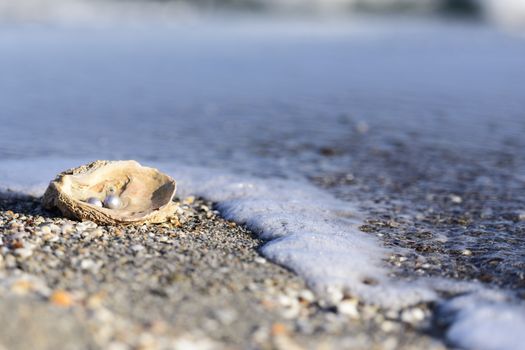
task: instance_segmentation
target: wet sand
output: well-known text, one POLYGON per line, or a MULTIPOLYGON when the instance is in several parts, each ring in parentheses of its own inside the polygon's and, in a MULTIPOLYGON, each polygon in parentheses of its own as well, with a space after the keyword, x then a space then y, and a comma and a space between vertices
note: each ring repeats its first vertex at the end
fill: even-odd
POLYGON ((386 260, 396 278, 440 277, 464 281, 477 281, 489 287, 499 288, 510 291, 521 299, 525 299, 525 278, 524 274, 525 238, 523 234, 525 226, 525 197, 523 171, 524 160, 521 142, 515 144, 510 142, 506 146, 491 150, 484 149, 481 144, 467 148, 449 144, 441 145, 431 141, 411 140, 393 135, 390 144, 381 147, 366 138, 355 139, 338 146, 338 154, 329 156, 328 162, 336 162, 344 169, 344 156, 351 150, 352 163, 347 165, 347 171, 325 172, 312 178, 313 182, 329 190, 340 198, 358 202, 368 217, 361 230, 377 237, 395 253, 386 260))

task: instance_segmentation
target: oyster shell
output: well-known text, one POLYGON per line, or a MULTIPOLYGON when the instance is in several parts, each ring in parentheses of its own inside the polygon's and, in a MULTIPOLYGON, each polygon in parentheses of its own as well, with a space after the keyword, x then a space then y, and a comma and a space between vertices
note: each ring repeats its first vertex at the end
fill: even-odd
POLYGON ((47 209, 57 208, 64 216, 75 219, 88 220, 104 224, 128 224, 159 223, 165 221, 174 214, 176 207, 172 200, 176 191, 176 182, 170 177, 153 168, 141 166, 137 161, 98 161, 62 172, 50 183, 43 197, 43 206, 47 209), (118 209, 109 209, 86 203, 89 198, 94 197, 102 201, 109 193, 119 196, 122 203, 118 209))

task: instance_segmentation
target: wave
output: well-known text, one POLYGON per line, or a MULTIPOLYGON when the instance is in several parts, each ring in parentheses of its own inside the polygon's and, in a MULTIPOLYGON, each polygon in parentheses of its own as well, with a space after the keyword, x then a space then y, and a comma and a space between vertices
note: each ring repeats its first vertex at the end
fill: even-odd
POLYGON ((0 0, 0 22, 55 22, 82 23, 134 21, 150 20, 167 22, 199 18, 206 16, 222 15, 233 12, 238 14, 259 13, 287 16, 328 17, 332 16, 343 17, 371 13, 387 15, 396 13, 411 14, 449 14, 460 13, 487 19, 493 23, 515 28, 525 27, 525 2, 521 0, 196 0, 190 1, 96 0, 0 0))

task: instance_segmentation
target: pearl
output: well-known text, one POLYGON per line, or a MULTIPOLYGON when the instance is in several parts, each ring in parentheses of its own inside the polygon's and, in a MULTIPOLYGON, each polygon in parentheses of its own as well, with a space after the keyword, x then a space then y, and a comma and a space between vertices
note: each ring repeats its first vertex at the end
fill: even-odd
POLYGON ((118 209, 121 205, 122 204, 120 199, 118 196, 111 194, 104 199, 104 205, 106 208, 113 209, 118 209))
POLYGON ((95 197, 91 197, 86 200, 87 203, 92 205, 95 206, 99 207, 103 207, 103 203, 97 198, 95 197))

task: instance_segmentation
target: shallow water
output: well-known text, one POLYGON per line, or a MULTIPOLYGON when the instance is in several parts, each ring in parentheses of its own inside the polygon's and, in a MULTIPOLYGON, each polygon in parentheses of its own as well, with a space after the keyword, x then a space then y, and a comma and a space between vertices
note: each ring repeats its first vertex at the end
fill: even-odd
MULTIPOLYGON (((322 25, 318 22, 274 23, 220 22, 171 25, 131 25, 126 27, 4 26, 0 34, 0 188, 38 194, 56 172, 92 159, 132 158, 164 168, 179 179, 181 192, 201 194, 217 202, 222 214, 245 224, 270 242, 261 252, 299 273, 316 289, 339 286, 370 301, 392 307, 438 298, 437 277, 481 282, 508 291, 523 293, 525 182, 524 140, 525 126, 525 64, 525 40, 476 24, 414 21, 401 23, 372 20, 322 25), (410 286, 390 282, 391 277, 421 281, 410 286), (395 254, 408 258, 402 265, 395 260, 395 254)), ((484 342, 462 343, 452 326, 453 342, 475 348, 484 342)), ((495 300, 483 297, 491 309, 495 300)), ((460 315, 468 322, 469 309, 460 315)))

